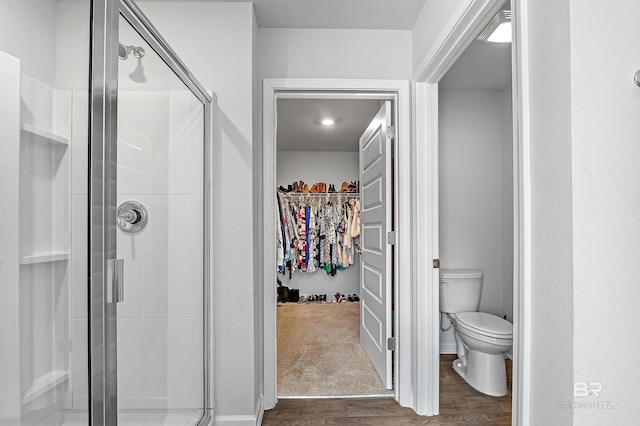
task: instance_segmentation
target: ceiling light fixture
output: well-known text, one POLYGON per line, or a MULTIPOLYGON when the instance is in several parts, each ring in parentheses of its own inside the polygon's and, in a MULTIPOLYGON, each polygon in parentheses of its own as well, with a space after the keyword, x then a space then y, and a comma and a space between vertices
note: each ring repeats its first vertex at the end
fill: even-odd
POLYGON ((511 10, 501 10, 494 16, 482 32, 478 37, 478 40, 491 42, 504 43, 512 42, 511 14, 511 10))
POLYGON ((324 126, 333 126, 335 123, 336 122, 332 119, 330 118, 326 118, 321 120, 321 124, 324 126))

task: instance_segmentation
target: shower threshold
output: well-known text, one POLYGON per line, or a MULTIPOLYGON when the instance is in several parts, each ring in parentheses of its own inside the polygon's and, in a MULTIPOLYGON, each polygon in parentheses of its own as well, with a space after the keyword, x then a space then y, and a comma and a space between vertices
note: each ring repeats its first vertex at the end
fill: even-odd
MULTIPOLYGON (((118 426, 195 426, 202 416, 204 410, 200 409, 185 410, 175 409, 167 410, 120 410, 118 416, 118 426)), ((53 425, 58 426, 87 426, 87 412, 74 410, 59 410, 54 412, 36 424, 49 426, 53 425)))

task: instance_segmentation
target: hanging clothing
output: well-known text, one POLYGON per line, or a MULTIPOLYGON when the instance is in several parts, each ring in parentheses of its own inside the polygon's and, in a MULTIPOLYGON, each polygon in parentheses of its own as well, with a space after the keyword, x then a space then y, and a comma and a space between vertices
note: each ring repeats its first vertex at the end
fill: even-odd
POLYGON ((278 210, 276 228, 276 266, 278 271, 283 273, 288 269, 290 274, 296 271, 312 273, 320 269, 324 270, 328 275, 335 276, 339 270, 345 269, 354 263, 354 246, 358 240, 358 235, 353 236, 354 218, 356 211, 355 204, 359 214, 359 201, 354 204, 352 200, 344 199, 340 196, 323 199, 292 199, 285 193, 278 191, 278 210))

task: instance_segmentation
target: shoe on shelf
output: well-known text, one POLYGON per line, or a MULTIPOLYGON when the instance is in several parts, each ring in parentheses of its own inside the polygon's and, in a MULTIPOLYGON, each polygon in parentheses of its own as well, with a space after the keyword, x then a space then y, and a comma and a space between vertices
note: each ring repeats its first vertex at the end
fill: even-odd
POLYGON ((310 193, 308 184, 304 184, 303 188, 301 192, 306 193, 310 193))
POLYGON ((295 192, 299 192, 299 187, 298 182, 294 182, 293 184, 292 191, 295 192))
POLYGON ((315 193, 319 192, 317 190, 317 184, 313 184, 309 191, 311 193, 315 193))
POLYGON ((336 192, 335 188, 333 184, 330 184, 328 192, 331 193, 336 193, 336 192))
POLYGON ((350 187, 349 183, 345 182, 343 182, 339 191, 337 191, 341 193, 350 192, 350 187))

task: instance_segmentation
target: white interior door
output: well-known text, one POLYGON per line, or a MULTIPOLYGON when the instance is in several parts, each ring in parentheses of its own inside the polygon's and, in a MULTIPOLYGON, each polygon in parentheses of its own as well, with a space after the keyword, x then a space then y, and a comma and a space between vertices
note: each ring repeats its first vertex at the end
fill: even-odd
POLYGON ((359 150, 360 156, 361 208, 361 243, 362 253, 360 286, 361 300, 360 329, 360 342, 387 389, 392 389, 392 352, 388 347, 388 340, 392 335, 391 306, 391 251, 387 239, 387 234, 391 229, 391 133, 391 101, 385 101, 381 108, 360 139, 359 150))

